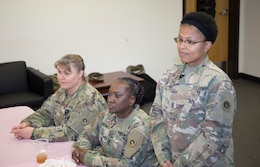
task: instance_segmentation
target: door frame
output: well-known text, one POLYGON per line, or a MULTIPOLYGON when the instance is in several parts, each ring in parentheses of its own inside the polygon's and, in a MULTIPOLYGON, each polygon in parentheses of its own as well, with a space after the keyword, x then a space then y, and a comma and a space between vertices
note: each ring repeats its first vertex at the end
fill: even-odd
MULTIPOLYGON (((229 19, 228 40, 229 38, 228 45, 228 74, 230 78, 239 78, 238 68, 239 52, 239 30, 240 4, 240 0, 229 0, 229 19)), ((186 0, 183 0, 183 15, 185 14, 186 8, 186 0)))

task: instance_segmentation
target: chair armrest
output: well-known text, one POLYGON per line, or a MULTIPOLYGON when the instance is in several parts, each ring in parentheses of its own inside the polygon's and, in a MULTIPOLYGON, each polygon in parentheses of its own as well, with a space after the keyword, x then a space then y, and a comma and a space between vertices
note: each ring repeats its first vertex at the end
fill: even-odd
POLYGON ((44 99, 48 98, 53 92, 53 85, 51 77, 48 76, 38 70, 35 69, 31 67, 27 67, 27 71, 29 87, 29 90, 36 93, 40 94, 44 96, 44 99))

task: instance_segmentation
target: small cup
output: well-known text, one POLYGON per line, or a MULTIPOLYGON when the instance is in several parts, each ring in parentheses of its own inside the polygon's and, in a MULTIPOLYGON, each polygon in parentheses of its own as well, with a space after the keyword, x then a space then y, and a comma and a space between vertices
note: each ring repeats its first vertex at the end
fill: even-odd
POLYGON ((34 141, 34 146, 36 153, 36 157, 37 163, 42 164, 40 163, 44 163, 47 158, 47 148, 49 140, 44 138, 40 138, 35 140, 34 141))

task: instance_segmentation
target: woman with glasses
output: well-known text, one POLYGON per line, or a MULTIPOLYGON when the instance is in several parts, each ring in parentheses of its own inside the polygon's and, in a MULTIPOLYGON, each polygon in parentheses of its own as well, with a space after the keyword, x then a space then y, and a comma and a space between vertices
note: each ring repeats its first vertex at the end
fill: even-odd
POLYGON ((157 85, 155 99, 150 111, 151 123, 152 140, 156 155, 162 166, 167 167, 206 166, 223 167, 230 166, 234 166, 233 159, 232 125, 234 116, 236 111, 236 96, 233 84, 229 77, 209 59, 208 52, 215 41, 217 36, 217 26, 213 17, 203 12, 193 12, 184 16, 180 25, 178 37, 174 38, 177 45, 179 56, 183 64, 177 64, 163 74, 157 85))

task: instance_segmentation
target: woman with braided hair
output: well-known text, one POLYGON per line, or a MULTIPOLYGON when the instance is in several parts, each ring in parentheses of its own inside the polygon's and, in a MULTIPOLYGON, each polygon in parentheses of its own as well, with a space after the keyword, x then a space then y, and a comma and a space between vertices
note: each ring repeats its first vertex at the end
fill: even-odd
POLYGON ((109 112, 101 114, 99 116, 94 122, 94 123, 85 127, 85 131, 72 146, 72 158, 79 164, 84 164, 88 166, 150 166, 158 166, 158 163, 154 153, 150 137, 150 120, 148 115, 143 110, 138 107, 143 97, 144 89, 140 83, 131 78, 119 78, 110 87, 107 100, 109 112))

